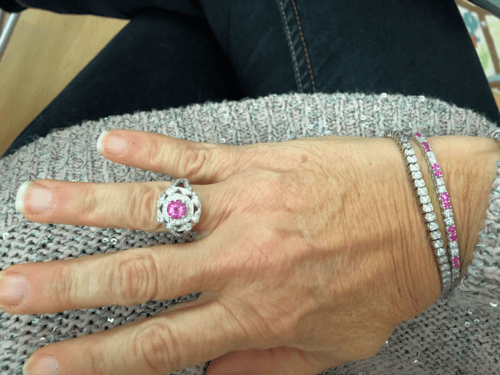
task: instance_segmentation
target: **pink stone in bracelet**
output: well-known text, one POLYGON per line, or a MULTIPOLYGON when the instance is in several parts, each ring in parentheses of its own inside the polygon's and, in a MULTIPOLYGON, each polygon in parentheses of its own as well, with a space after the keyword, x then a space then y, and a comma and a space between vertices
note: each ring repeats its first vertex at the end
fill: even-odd
POLYGON ((419 145, 422 151, 425 155, 426 160, 429 166, 438 197, 440 201, 441 212, 444 219, 446 231, 448 235, 448 253, 452 261, 452 283, 456 282, 460 276, 460 263, 458 243, 458 238, 455 225, 452 207, 449 195, 447 191, 442 173, 430 145, 425 138, 420 133, 416 133, 409 139, 415 139, 419 145))

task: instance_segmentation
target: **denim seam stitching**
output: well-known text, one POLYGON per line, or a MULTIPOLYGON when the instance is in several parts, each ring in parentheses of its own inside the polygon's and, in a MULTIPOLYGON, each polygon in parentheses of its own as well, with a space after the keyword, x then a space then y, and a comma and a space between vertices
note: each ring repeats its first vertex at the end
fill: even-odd
POLYGON ((303 89, 300 77, 295 50, 294 50, 290 31, 284 10, 284 6, 281 0, 277 0, 278 5, 282 19, 282 21, 287 39, 292 60, 294 66, 296 83, 298 87, 298 92, 303 92, 303 89))
POLYGON ((314 76, 313 75, 311 63, 309 56, 305 39, 304 34, 303 34, 300 20, 297 8, 294 0, 291 0, 293 5, 300 34, 303 45, 308 68, 309 69, 310 77, 312 82, 313 92, 316 92, 314 76))

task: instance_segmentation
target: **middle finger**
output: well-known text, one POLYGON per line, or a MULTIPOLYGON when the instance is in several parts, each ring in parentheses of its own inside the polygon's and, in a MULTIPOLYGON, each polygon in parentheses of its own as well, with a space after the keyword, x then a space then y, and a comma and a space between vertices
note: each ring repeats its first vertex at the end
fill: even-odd
MULTIPOLYGON (((86 226, 105 228, 120 228, 153 232, 169 232, 163 225, 157 221, 157 206, 159 197, 173 184, 165 181, 151 182, 129 183, 86 183, 44 179, 33 181, 20 187, 16 199, 16 207, 23 215, 27 219, 34 222, 86 226)), ((214 185, 192 185, 193 189, 199 197, 202 204, 202 210, 199 222, 194 225, 192 229, 200 234, 211 233, 225 218, 227 211, 223 209, 224 200, 215 203, 214 190, 214 185)), ((216 184, 219 191, 222 185, 216 184)))
POLYGON ((113 305, 130 306, 152 301, 166 300, 201 291, 220 291, 220 278, 214 277, 206 278, 207 274, 212 273, 211 258, 214 253, 212 237, 208 237, 202 241, 132 249, 113 253, 98 254, 71 259, 11 265, 2 271, 2 275, 7 278, 15 276, 24 278, 23 292, 15 301, 11 300, 9 304, 1 305, 1 309, 12 314, 31 314, 54 313, 69 310, 96 308, 113 305))

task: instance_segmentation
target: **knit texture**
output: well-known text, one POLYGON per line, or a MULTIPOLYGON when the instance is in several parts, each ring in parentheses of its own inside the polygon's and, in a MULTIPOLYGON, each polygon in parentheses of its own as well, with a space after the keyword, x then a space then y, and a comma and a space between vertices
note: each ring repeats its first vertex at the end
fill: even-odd
MULTIPOLYGON (((303 94, 291 93, 237 101, 211 102, 184 107, 107 117, 97 121, 86 121, 68 128, 53 131, 0 160, 0 268, 19 263, 59 260, 179 242, 169 234, 116 229, 36 223, 28 221, 14 209, 17 190, 22 183, 42 178, 84 182, 111 182, 174 181, 171 177, 110 162, 100 155, 95 145, 102 131, 114 129, 132 129, 158 133, 202 143, 237 145, 286 141, 310 137, 346 135, 365 137, 382 137, 387 130, 399 130, 408 136, 417 131, 427 136, 460 135, 486 137, 497 127, 477 113, 432 98, 399 95, 331 94, 303 94)), ((500 286, 500 185, 500 165, 499 161, 486 219, 472 265, 449 301, 443 297, 415 318, 400 324, 376 356, 327 370, 322 374, 500 374, 500 286)), ((156 314, 177 303, 198 298, 200 292, 173 300, 146 303, 134 306, 111 306, 53 314, 15 315, 0 311, 0 374, 18 375, 22 374, 22 366, 35 350, 48 344, 100 331, 156 314)), ((172 374, 202 374, 202 363, 172 374)), ((190 242, 196 233, 192 232, 190 237, 180 242, 190 242)))

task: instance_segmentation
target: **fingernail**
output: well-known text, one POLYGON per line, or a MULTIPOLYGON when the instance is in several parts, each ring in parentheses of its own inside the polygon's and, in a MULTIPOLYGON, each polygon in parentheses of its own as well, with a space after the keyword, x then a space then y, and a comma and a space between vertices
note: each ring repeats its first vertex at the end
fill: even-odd
POLYGON ((104 137, 109 131, 103 131, 99 137, 97 141, 97 147, 98 151, 102 154, 103 152, 103 148, 102 141, 104 137))
POLYGON ((109 131, 103 131, 98 140, 97 145, 98 150, 102 154, 104 150, 107 153, 119 156, 123 155, 128 147, 128 143, 126 139, 117 136, 112 134, 106 137, 109 131))
POLYGON ((31 358, 29 359, 23 367, 23 375, 60 375, 61 373, 60 369, 60 365, 57 360, 52 357, 45 357, 39 360, 35 360, 33 365, 31 358), (27 370, 29 365, 29 371, 27 370))
POLYGON ((27 181, 22 184, 19 188, 17 192, 15 206, 16 210, 21 213, 24 214, 24 196, 31 182, 32 181, 27 181))
POLYGON ((28 289, 28 283, 26 279, 21 275, 17 274, 12 274, 6 275, 5 272, 0 272, 0 304, 6 307, 18 305, 22 300, 26 294, 28 289))
POLYGON ((41 213, 45 211, 51 207, 52 199, 52 194, 51 190, 36 185, 32 185, 33 181, 29 182, 26 182, 21 185, 17 193, 15 206, 18 211, 23 214, 25 213, 25 202, 31 211, 32 210, 36 213, 41 213), (24 198, 27 196, 27 199, 24 198))

